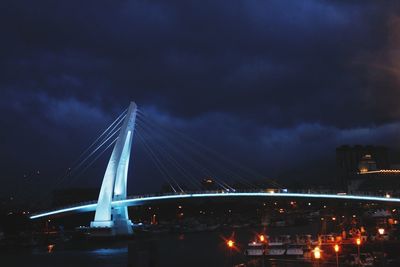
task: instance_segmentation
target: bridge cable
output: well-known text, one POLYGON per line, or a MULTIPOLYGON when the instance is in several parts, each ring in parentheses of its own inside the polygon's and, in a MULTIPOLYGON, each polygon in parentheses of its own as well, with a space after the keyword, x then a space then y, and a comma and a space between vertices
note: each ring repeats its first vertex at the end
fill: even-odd
POLYGON ((137 135, 137 139, 139 143, 137 144, 142 144, 144 149, 145 153, 153 163, 161 174, 164 179, 168 184, 172 190, 176 193, 177 191, 174 187, 170 181, 169 175, 166 172, 159 164, 158 162, 148 149, 147 144, 145 144, 145 140, 138 134, 137 135))
MULTIPOLYGON (((111 132, 116 128, 111 129, 115 123, 115 125, 118 125, 126 116, 127 109, 125 109, 107 128, 92 142, 90 146, 83 151, 80 155, 71 165, 75 165, 89 150, 90 149, 101 139, 103 135, 105 135, 108 131, 111 132)), ((106 139, 108 136, 107 134, 106 139)))
POLYGON ((83 160, 76 166, 74 170, 71 171, 71 173, 76 172, 78 168, 79 168, 84 164, 103 146, 117 133, 118 133, 121 128, 122 127, 120 127, 110 135, 99 145, 83 160))
MULTIPOLYGON (((206 176, 210 176, 214 178, 212 179, 225 190, 230 190, 235 191, 235 189, 227 184, 227 183, 223 181, 219 181, 219 175, 214 174, 206 168, 195 161, 190 155, 184 154, 183 160, 191 162, 198 167, 194 167, 200 169, 206 176)), ((176 146, 172 146, 169 141, 163 143, 168 145, 174 150, 183 155, 182 151, 181 151, 177 149, 177 144, 176 146)), ((224 172, 229 173, 225 170, 219 165, 214 162, 210 161, 212 164, 216 166, 224 172)), ((196 153, 200 151, 194 151, 194 149, 193 148, 189 146, 189 149, 195 152, 196 153)), ((180 145, 186 145, 181 143, 180 143, 180 145)), ((142 122, 146 122, 143 119, 142 122)), ((168 139, 168 136, 164 136, 162 137, 167 137, 168 139)), ((230 175, 227 176, 231 177, 230 175)), ((186 146, 188 146, 187 143, 186 146)))
MULTIPOLYGON (((59 186, 60 184, 64 182, 68 176, 70 181, 75 177, 71 176, 73 172, 77 172, 79 167, 92 156, 103 146, 107 143, 107 141, 120 129, 114 130, 117 125, 120 124, 123 119, 126 115, 126 110, 125 110, 99 135, 101 136, 97 137, 85 151, 81 153, 77 160, 73 163, 77 163, 82 156, 86 154, 89 150, 91 148, 97 143, 101 142, 101 144, 93 151, 81 162, 78 165, 68 169, 64 174, 60 175, 57 179, 53 180, 51 184, 47 183, 46 184, 49 189, 53 190, 59 186), (106 133, 107 135, 106 137, 102 138, 106 133)), ((35 194, 37 202, 41 201, 44 197, 47 197, 54 192, 49 190, 47 194, 42 194, 44 193, 39 194, 35 194), (42 197, 37 197, 39 195, 42 197)), ((106 149, 105 149, 99 153, 102 154, 112 145, 109 144, 106 149)), ((99 157, 98 155, 95 160, 90 163, 91 166, 99 157)), ((116 142, 114 140, 112 143, 116 142)))
MULTIPOLYGON (((228 168, 224 168, 222 164, 217 164, 215 161, 211 160, 209 156, 205 154, 200 150, 199 149, 195 149, 187 144, 181 142, 180 145, 184 146, 184 149, 188 149, 196 154, 201 158, 206 160, 207 161, 211 164, 215 166, 223 172, 229 177, 232 178, 236 177, 239 182, 254 188, 254 186, 249 182, 245 179, 241 177, 237 173, 233 172, 228 168), (233 175, 234 177, 231 176, 233 175)), ((166 132, 167 136, 168 135, 172 134, 170 132, 166 132)), ((214 174, 210 175, 213 176, 217 176, 214 174)), ((187 156, 183 158, 187 159, 187 156)), ((193 159, 191 161, 195 162, 193 159)), ((147 122, 145 121, 143 120, 143 122, 147 122)), ((203 167, 203 169, 207 169, 205 168, 203 167)))
MULTIPOLYGON (((218 157, 222 160, 243 170, 249 173, 258 177, 263 177, 261 178, 266 179, 270 182, 269 183, 281 189, 282 189, 282 186, 276 182, 274 180, 265 178, 266 177, 261 174, 257 173, 257 172, 246 167, 230 159, 229 159, 222 155, 218 152, 206 146, 205 146, 192 138, 172 127, 168 128, 164 125, 156 125, 158 126, 175 133, 179 135, 188 141, 208 151, 218 157)), ((140 111, 139 110, 139 114, 145 117, 150 120, 152 119, 144 113, 140 111)), ((145 121, 149 122, 148 120, 145 121)))
MULTIPOLYGON (((228 177, 232 178, 236 177, 240 183, 242 183, 248 186, 250 186, 250 188, 254 188, 254 186, 245 179, 241 177, 237 174, 233 172, 228 168, 224 168, 222 164, 218 164, 214 161, 211 160, 209 156, 205 155, 198 149, 197 150, 187 144, 180 142, 179 145, 184 146, 188 149, 192 151, 199 156, 207 161, 208 161, 217 168, 221 170, 225 173, 226 173, 228 177), (232 177, 232 173, 233 175, 235 177, 232 177)), ((139 120, 143 123, 147 124, 147 127, 155 127, 154 124, 150 124, 147 120, 145 120, 140 117, 139 116, 139 120)), ((189 158, 186 154, 184 158, 184 159, 188 161, 188 160, 192 160, 193 164, 199 166, 199 164, 190 157, 189 158)), ((181 151, 177 150, 176 146, 171 146, 171 148, 182 153, 181 151)), ((216 181, 218 180, 216 175, 212 173, 211 177, 212 175, 216 181)), ((207 168, 204 167, 200 165, 203 173, 207 168)), ((167 136, 164 136, 168 138, 170 138, 168 136, 172 134, 171 133, 166 131, 167 136)), ((209 170, 207 174, 209 176, 211 172, 209 170)), ((170 142, 164 142, 169 145, 170 145, 170 142)), ((157 126, 157 129, 161 128, 157 126)), ((159 130, 158 133, 160 134, 159 130)), ((233 189, 232 186, 231 189, 233 189)))
POLYGON ((108 144, 107 147, 104 148, 91 162, 82 169, 79 173, 75 175, 75 180, 81 177, 87 170, 89 168, 107 151, 113 144, 115 144, 118 139, 118 137, 116 137, 113 141, 108 144))
MULTIPOLYGON (((167 151, 161 146, 157 145, 156 141, 153 142, 153 147, 157 146, 160 155, 161 155, 168 160, 170 164, 174 166, 183 177, 187 177, 191 178, 189 180, 191 184, 199 189, 201 187, 201 183, 188 171, 167 151)), ((138 124, 137 125, 138 127, 142 129, 142 134, 144 134, 149 137, 150 135, 149 141, 149 143, 151 139, 152 141, 151 134, 147 132, 145 128, 138 124)), ((154 137, 153 140, 156 140, 154 137)))
POLYGON ((144 146, 146 150, 153 160, 159 171, 161 170, 165 171, 160 173, 165 173, 164 178, 168 177, 167 181, 170 185, 172 189, 176 192, 176 190, 169 181, 169 180, 173 181, 176 186, 178 187, 181 192, 185 192, 184 191, 179 185, 176 181, 169 173, 164 165, 153 151, 146 141, 141 135, 138 131, 137 134, 137 136, 144 146))
MULTIPOLYGON (((194 176, 190 174, 190 171, 189 171, 179 163, 179 161, 174 158, 171 153, 167 152, 165 148, 162 148, 160 145, 160 149, 165 155, 165 157, 168 157, 172 162, 175 167, 186 177, 190 177, 194 180, 196 184, 195 185, 197 188, 197 184, 202 185, 194 176)), ((184 155, 184 160, 190 162, 190 160, 192 161, 193 165, 197 165, 201 172, 207 176, 210 176, 210 172, 207 173, 203 170, 206 168, 204 168, 193 160, 189 155, 184 155)), ((163 142, 163 144, 168 146, 170 147, 177 152, 181 154, 183 153, 177 149, 176 146, 172 146, 172 145, 168 140, 167 142, 163 142)), ((140 125, 140 127, 144 130, 148 132, 148 135, 150 135, 149 131, 151 131, 148 127, 144 125, 140 125)), ((218 184, 224 189, 228 189, 228 188, 218 181, 218 179, 215 179, 218 184)), ((156 138, 158 138, 153 136, 155 140, 156 138)))

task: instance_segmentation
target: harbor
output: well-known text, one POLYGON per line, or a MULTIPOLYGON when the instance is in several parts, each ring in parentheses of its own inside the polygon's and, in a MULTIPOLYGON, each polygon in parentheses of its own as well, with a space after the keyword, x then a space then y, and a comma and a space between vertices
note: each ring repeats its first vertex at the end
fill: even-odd
POLYGON ((361 206, 347 204, 350 211, 357 209, 357 213, 344 215, 340 214, 340 204, 320 203, 321 207, 313 202, 296 202, 288 200, 269 203, 273 206, 264 212, 250 211, 248 206, 266 207, 265 202, 237 205, 233 208, 227 209, 232 204, 222 203, 214 206, 212 211, 206 208, 210 203, 182 203, 176 207, 170 205, 152 206, 150 210, 158 210, 157 216, 149 215, 149 207, 135 209, 136 216, 133 236, 116 238, 93 236, 89 228, 81 226, 71 229, 65 229, 58 226, 63 220, 46 221, 35 235, 25 236, 21 242, 21 235, 12 239, 4 237, 0 240, 1 250, 0 255, 16 266, 23 266, 26 262, 35 263, 31 266, 49 267, 54 266, 70 266, 74 263, 101 266, 227 266, 255 267, 272 266, 283 267, 304 266, 398 266, 399 260, 397 252, 400 248, 398 226, 398 214, 395 208, 384 212, 377 206, 366 203, 361 206), (175 208, 177 216, 168 217, 164 214, 175 213, 175 208), (68 259, 59 264, 60 257, 68 259), (188 215, 182 216, 183 211, 188 215))

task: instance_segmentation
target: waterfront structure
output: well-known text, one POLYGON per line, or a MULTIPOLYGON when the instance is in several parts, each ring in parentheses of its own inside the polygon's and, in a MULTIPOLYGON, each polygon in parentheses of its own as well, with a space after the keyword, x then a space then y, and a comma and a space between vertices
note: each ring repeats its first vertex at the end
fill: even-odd
POLYGON ((356 174, 360 172, 360 163, 368 159, 364 158, 368 155, 371 160, 372 158, 375 164, 374 168, 379 169, 389 169, 390 167, 388 148, 383 146, 374 146, 370 145, 366 146, 357 145, 353 146, 344 145, 336 148, 336 164, 337 186, 343 190, 347 190, 348 183, 354 178, 356 174))
POLYGON ((379 164, 372 155, 367 153, 362 156, 358 161, 357 169, 353 172, 348 173, 347 186, 347 193, 364 192, 371 192, 378 193, 382 195, 387 195, 388 197, 399 194, 398 188, 400 188, 400 169, 394 168, 390 165, 385 169, 381 169, 377 167, 383 164, 379 164))
POLYGON ((352 178, 348 181, 348 193, 359 192, 372 192, 388 196, 386 197, 399 196, 400 194, 400 169, 379 169, 375 170, 367 170, 354 174, 352 178))
POLYGON ((109 228, 112 235, 125 235, 132 234, 132 222, 129 220, 127 206, 122 206, 112 207, 111 202, 125 200, 127 195, 127 176, 132 142, 135 126, 137 107, 135 103, 131 102, 117 140, 108 163, 102 183, 96 208, 94 221, 89 225, 93 228, 109 228))

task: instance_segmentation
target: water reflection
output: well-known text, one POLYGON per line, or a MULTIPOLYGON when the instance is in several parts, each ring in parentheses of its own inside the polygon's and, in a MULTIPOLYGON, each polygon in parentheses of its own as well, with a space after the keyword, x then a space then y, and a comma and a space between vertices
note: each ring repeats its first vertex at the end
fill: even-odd
POLYGON ((126 247, 124 248, 106 248, 96 249, 89 252, 92 254, 98 256, 111 256, 124 253, 127 253, 127 249, 126 247))
POLYGON ((48 253, 52 253, 53 249, 55 245, 53 244, 49 244, 47 247, 47 249, 48 253))

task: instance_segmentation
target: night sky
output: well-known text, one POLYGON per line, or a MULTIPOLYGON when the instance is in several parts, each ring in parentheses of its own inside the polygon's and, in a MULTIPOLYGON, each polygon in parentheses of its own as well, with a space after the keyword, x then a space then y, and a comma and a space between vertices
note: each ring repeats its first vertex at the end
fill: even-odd
MULTIPOLYGON (((0 195, 10 195, 18 191, 27 192, 37 185, 45 192, 47 182, 56 178, 128 105, 131 100, 135 101, 143 112, 154 120, 171 126, 229 157, 284 184, 296 180, 334 180, 335 147, 344 144, 363 144, 386 145, 397 151, 400 147, 400 11, 398 1, 309 0, 181 1, 102 1, 29 1, 0 1, 0 58, 1 186, 0 195)), ((138 191, 149 191, 154 184, 146 175, 146 159, 134 145, 130 181, 138 191)), ((82 182, 86 186, 99 186, 107 155, 82 182)))

